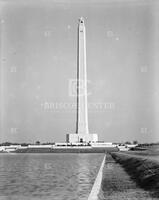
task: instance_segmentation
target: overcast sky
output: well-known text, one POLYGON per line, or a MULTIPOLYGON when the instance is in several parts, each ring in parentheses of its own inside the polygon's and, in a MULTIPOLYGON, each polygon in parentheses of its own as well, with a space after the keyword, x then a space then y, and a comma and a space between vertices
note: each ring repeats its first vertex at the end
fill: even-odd
POLYGON ((137 140, 141 142, 148 142, 159 141, 159 71, 158 67, 159 63, 158 55, 159 49, 159 4, 155 1, 127 0, 129 1, 119 0, 93 0, 59 1, 15 0, 5 1, 1 0, 1 17, 1 101, 1 130, 0 141, 23 142, 32 142, 38 140, 43 142, 52 141, 56 141, 60 142, 65 141, 65 135, 68 133, 75 133, 75 129, 76 113, 72 106, 76 102, 76 98, 71 94, 74 93, 74 79, 76 79, 77 64, 77 28, 78 18, 83 16, 85 20, 86 31, 88 91, 89 91, 88 102, 90 106, 89 113, 89 132, 99 134, 99 140, 109 142, 117 142, 137 140))

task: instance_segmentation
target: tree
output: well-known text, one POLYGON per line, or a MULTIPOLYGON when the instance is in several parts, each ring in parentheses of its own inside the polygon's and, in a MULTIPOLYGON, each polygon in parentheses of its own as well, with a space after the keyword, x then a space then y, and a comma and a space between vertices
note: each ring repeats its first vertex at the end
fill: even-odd
POLYGON ((132 143, 128 141, 126 141, 125 144, 129 144, 128 145, 132 143))
POLYGON ((133 142, 134 145, 138 144, 138 142, 139 141, 135 140, 133 142))
POLYGON ((40 141, 36 141, 35 145, 36 143, 36 145, 40 145, 40 141))

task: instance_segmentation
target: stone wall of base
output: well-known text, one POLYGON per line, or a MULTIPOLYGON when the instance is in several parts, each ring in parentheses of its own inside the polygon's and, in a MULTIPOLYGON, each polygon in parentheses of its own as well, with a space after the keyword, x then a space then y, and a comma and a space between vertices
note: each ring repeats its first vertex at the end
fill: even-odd
POLYGON ((66 142, 71 143, 84 142, 88 142, 86 143, 91 142, 97 142, 98 140, 98 135, 96 134, 78 134, 74 133, 76 134, 67 134, 66 137, 66 142))

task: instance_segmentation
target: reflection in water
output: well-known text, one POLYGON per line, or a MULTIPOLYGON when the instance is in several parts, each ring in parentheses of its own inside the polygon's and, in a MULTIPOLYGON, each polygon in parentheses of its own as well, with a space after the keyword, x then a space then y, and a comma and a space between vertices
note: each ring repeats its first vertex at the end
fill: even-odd
POLYGON ((90 191, 90 186, 92 185, 91 182, 90 172, 89 167, 91 163, 90 162, 89 158, 89 154, 85 154, 85 155, 78 154, 77 156, 78 170, 77 178, 78 182, 78 187, 77 189, 78 197, 79 195, 81 199, 84 199, 85 198, 85 194, 88 194, 88 191, 90 191), (82 159, 81 160, 81 155, 84 158, 82 159))
POLYGON ((51 200, 49 199, 58 200, 80 200, 87 199, 89 193, 98 171, 103 158, 103 154, 0 154, 0 199, 9 200, 7 199, 15 200, 23 200, 27 199, 32 200, 40 199, 51 200))

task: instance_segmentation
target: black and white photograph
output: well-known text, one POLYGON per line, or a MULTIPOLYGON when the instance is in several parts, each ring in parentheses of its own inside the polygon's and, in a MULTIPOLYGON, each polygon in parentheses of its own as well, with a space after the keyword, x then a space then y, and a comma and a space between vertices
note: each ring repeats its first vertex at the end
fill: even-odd
POLYGON ((0 200, 159 200, 159 0, 0 0, 0 200))

